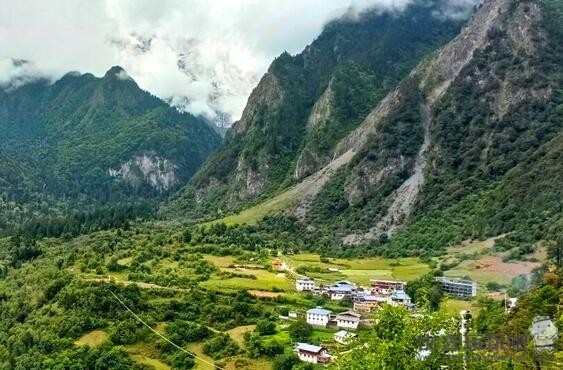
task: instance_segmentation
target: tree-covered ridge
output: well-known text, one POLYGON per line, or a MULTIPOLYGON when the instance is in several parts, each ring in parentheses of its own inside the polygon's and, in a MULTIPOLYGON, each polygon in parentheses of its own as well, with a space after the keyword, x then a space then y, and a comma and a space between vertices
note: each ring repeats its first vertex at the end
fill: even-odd
MULTIPOLYGON (((530 243, 546 235, 559 221, 562 207, 560 193, 563 183, 560 174, 560 137, 563 124, 562 111, 561 28, 553 2, 538 3, 522 1, 512 3, 497 26, 488 33, 486 46, 476 53, 452 83, 447 92, 432 108, 428 128, 430 147, 426 151, 425 180, 409 219, 400 221, 407 226, 388 244, 385 231, 371 239, 372 248, 388 255, 436 253, 449 244, 469 238, 494 236, 517 230, 520 235, 513 237, 523 243, 530 243)), ((357 153, 355 159, 333 177, 313 202, 308 215, 318 234, 332 234, 338 239, 357 230, 370 231, 389 211, 393 198, 388 196, 413 175, 412 158, 422 143, 420 131, 425 124, 418 105, 427 97, 416 97, 416 81, 411 81, 410 95, 398 89, 398 103, 379 125, 377 134, 369 140, 375 150, 357 153), (400 151, 401 146, 411 151, 400 151)))
POLYGON ((276 193, 327 164, 334 154, 336 144, 360 123, 388 92, 395 87, 424 56, 453 37, 460 27, 462 22, 434 17, 434 12, 441 2, 416 2, 400 13, 372 11, 357 18, 346 17, 328 24, 320 36, 300 54, 294 56, 284 53, 273 62, 269 70, 251 96, 242 118, 227 135, 224 145, 208 162, 187 186, 165 208, 166 212, 196 217, 211 216, 237 209, 276 193), (318 119, 312 118, 320 111, 318 119))
POLYGON ((119 67, 113 67, 101 79, 89 74, 70 73, 54 83, 38 80, 14 89, 9 87, 0 97, 0 152, 2 156, 0 190, 1 198, 0 209, 7 219, 14 217, 8 224, 20 224, 38 214, 56 214, 70 204, 80 204, 87 209, 95 210, 97 204, 115 205, 127 199, 132 203, 144 203, 176 188, 191 177, 208 156, 220 143, 221 139, 206 123, 189 114, 180 112, 143 90, 119 67))

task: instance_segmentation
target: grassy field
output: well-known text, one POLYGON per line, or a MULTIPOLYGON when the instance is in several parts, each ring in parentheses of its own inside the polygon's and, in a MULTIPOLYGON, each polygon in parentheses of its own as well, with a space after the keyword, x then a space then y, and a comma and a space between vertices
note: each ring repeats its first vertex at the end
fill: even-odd
POLYGON ((239 346, 243 347, 244 340, 244 336, 247 332, 251 332, 255 329, 256 325, 246 325, 242 326, 239 326, 229 330, 227 332, 232 339, 239 344, 239 346))
POLYGON ((430 271, 430 267, 416 258, 387 259, 383 258, 329 259, 328 262, 320 262, 320 255, 312 254, 291 255, 284 258, 291 267, 295 269, 301 266, 317 267, 323 269, 323 272, 317 272, 307 273, 308 276, 329 282, 343 279, 352 281, 358 284, 365 285, 369 284, 370 279, 380 278, 385 279, 396 279, 400 280, 411 281, 425 274, 430 271), (330 272, 328 268, 338 269, 338 272, 330 272))
POLYGON ((212 263, 216 266, 220 268, 226 268, 234 264, 236 259, 232 256, 221 256, 203 255, 204 259, 212 263))
POLYGON ((86 346, 95 347, 100 345, 108 339, 108 335, 105 331, 101 330, 95 330, 84 335, 75 341, 75 345, 80 346, 86 346))
POLYGON ((200 286, 207 289, 225 292, 236 292, 242 290, 257 290, 272 291, 276 290, 283 291, 289 291, 293 289, 294 285, 285 275, 281 276, 265 271, 259 275, 258 275, 256 279, 252 279, 239 277, 228 278, 226 279, 216 275, 212 276, 209 280, 200 283, 200 286))
POLYGON ((193 343, 188 346, 188 350, 190 351, 206 362, 197 359, 195 360, 196 364, 195 369, 202 370, 214 370, 215 366, 208 364, 209 363, 214 364, 215 360, 203 353, 203 345, 200 343, 193 343))
MULTIPOLYGON (((261 269, 239 268, 228 268, 222 267, 221 271, 228 272, 249 276, 249 278, 236 276, 229 279, 217 274, 211 276, 209 280, 200 283, 201 286, 207 289, 229 292, 244 290, 281 291, 291 291, 295 284, 282 273, 276 273, 261 269)), ((219 263, 225 263, 225 260, 220 260, 219 263)))
POLYGON ((295 190, 291 189, 277 196, 255 206, 246 209, 237 214, 232 215, 204 224, 205 225, 210 225, 216 223, 224 223, 227 225, 244 224, 248 224, 250 225, 255 224, 269 214, 288 208, 295 198, 295 190))
POLYGON ((471 301, 451 298, 447 297, 442 303, 442 306, 446 311, 457 315, 462 310, 470 310, 474 317, 478 314, 479 308, 478 310, 477 302, 474 300, 471 301))

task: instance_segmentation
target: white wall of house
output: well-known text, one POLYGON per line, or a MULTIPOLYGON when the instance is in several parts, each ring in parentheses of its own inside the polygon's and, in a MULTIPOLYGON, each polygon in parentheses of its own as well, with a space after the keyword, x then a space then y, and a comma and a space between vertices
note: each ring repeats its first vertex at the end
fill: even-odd
POLYGON ((310 353, 299 351, 298 354, 298 356, 301 361, 313 363, 315 364, 318 363, 318 357, 315 355, 310 354, 310 353))
POLYGON ((321 314, 307 313, 307 317, 306 322, 311 325, 321 326, 325 326, 328 325, 330 314, 321 314))
POLYGON ((358 329, 359 321, 357 320, 355 321, 343 319, 338 319, 337 317, 337 326, 340 328, 358 329))
POLYGON ((309 291, 315 289, 315 283, 312 281, 307 281, 297 280, 296 283, 296 290, 299 291, 309 291))

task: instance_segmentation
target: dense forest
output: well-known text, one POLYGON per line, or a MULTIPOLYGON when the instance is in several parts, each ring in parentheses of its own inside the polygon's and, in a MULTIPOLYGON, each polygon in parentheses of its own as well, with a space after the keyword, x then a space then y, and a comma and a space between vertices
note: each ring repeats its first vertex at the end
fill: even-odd
POLYGON ((181 113, 161 100, 140 89, 122 68, 113 67, 101 79, 89 74, 69 73, 54 83, 42 79, 20 86, 4 87, 0 98, 0 234, 22 231, 39 235, 59 235, 67 232, 75 234, 109 226, 122 226, 126 220, 151 214, 146 210, 154 207, 156 202, 191 177, 208 156, 220 143, 221 139, 207 123, 187 113, 181 113))

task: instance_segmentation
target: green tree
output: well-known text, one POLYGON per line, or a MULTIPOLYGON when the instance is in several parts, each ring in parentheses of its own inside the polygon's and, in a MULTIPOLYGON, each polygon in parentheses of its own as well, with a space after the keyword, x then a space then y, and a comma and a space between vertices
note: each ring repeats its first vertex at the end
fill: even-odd
POLYGON ((299 320, 292 323, 288 328, 290 337, 295 341, 303 342, 309 339, 312 333, 312 326, 302 320, 299 320))
POLYGON ((271 335, 276 333, 276 327, 275 323, 271 321, 266 319, 262 319, 257 322, 255 331, 256 330, 260 335, 271 335))
POLYGON ((273 370, 292 370, 294 366, 299 365, 300 361, 296 354, 292 353, 286 353, 276 357, 273 364, 273 370))

